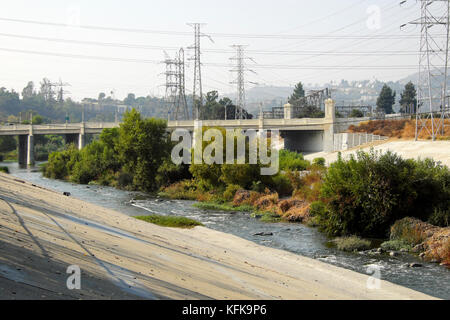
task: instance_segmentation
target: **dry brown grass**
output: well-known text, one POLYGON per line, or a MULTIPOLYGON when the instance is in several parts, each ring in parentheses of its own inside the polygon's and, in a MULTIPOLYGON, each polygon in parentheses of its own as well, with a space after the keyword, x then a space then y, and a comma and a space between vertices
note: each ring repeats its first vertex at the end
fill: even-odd
MULTIPOLYGON (((416 120, 376 120, 374 121, 363 122, 357 126, 350 126, 348 132, 355 133, 361 132, 384 136, 393 138, 406 139, 410 139, 415 138, 416 120)), ((443 135, 441 133, 438 137, 438 139, 450 139, 450 120, 445 120, 445 131, 443 135)), ((429 134, 426 130, 422 130, 419 136, 420 139, 429 139, 429 134)), ((431 120, 427 120, 427 124, 431 129, 431 120)))
POLYGON ((441 249, 442 264, 443 262, 446 266, 450 267, 450 238, 444 245, 442 251, 441 249))
POLYGON ((254 206, 257 201, 262 197, 264 196, 264 194, 252 191, 242 190, 238 190, 240 191, 237 191, 233 199, 233 206, 237 206, 235 207, 247 205, 254 206))
POLYGON ((277 193, 272 193, 274 194, 264 195, 254 202, 256 203, 252 204, 259 210, 262 211, 273 212, 279 214, 283 213, 282 212, 280 208, 278 206, 279 197, 277 193))
POLYGON ((309 220, 310 216, 310 205, 304 202, 302 206, 295 206, 291 208, 286 212, 282 215, 283 218, 291 222, 306 222, 309 220))

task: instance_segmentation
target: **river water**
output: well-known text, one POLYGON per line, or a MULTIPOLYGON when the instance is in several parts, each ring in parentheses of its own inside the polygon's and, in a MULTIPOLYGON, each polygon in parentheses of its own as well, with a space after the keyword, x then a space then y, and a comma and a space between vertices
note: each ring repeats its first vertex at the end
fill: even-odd
POLYGON ((391 257, 387 255, 370 255, 366 253, 347 253, 338 250, 329 245, 329 239, 315 229, 307 227, 301 224, 285 223, 265 223, 251 217, 247 213, 204 210, 193 207, 194 201, 166 200, 153 197, 136 192, 129 192, 107 187, 78 185, 62 181, 47 179, 35 168, 27 169, 20 169, 16 163, 0 163, 0 166, 7 166, 11 174, 17 177, 60 192, 70 192, 72 196, 82 200, 119 211, 130 216, 154 214, 182 216, 201 221, 206 227, 219 231, 235 235, 262 245, 287 251, 312 258, 361 273, 369 275, 373 273, 373 269, 379 269, 382 279, 437 297, 450 300, 450 270, 440 265, 422 262, 417 257, 407 254, 402 254, 397 257, 391 257), (411 268, 407 265, 413 262, 420 263, 423 267, 411 268), (258 236, 254 234, 263 232, 274 234, 271 236, 258 236))

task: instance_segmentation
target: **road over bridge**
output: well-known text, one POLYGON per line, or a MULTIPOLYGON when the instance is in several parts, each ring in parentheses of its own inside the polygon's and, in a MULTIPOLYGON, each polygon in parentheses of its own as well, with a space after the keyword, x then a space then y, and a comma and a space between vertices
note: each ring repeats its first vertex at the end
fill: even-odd
MULTIPOLYGON (((293 151, 308 152, 333 151, 334 134, 345 131, 350 125, 369 120, 369 118, 339 119, 335 118, 335 102, 329 98, 325 104, 325 118, 309 118, 295 119, 291 118, 292 107, 288 104, 284 107, 285 115, 284 119, 261 119, 239 120, 206 120, 201 122, 203 127, 222 127, 226 129, 232 129, 279 130, 284 140, 285 148, 293 151)), ((76 143, 80 149, 84 147, 86 134, 100 134, 104 129, 118 127, 120 123, 107 123, 86 122, 82 123, 33 125, 18 125, 0 126, 0 135, 11 135, 19 137, 19 164, 34 165, 34 135, 65 135, 67 143, 76 143)), ((172 131, 178 129, 194 130, 196 122, 191 120, 189 121, 168 121, 168 129, 172 131)))

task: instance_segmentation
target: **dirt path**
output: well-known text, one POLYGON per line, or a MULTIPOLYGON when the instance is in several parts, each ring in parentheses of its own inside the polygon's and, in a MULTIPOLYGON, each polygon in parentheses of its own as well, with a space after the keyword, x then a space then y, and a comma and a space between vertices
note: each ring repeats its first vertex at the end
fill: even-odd
POLYGON ((367 288, 367 276, 283 251, 261 246, 234 236, 199 227, 189 230, 163 228, 140 221, 112 210, 103 208, 32 185, 0 173, 0 299, 226 299, 429 299, 427 295, 383 281, 380 289, 371 290, 367 288), (82 271, 81 280, 81 290, 70 290, 66 288, 67 267, 71 265, 78 265, 82 271))

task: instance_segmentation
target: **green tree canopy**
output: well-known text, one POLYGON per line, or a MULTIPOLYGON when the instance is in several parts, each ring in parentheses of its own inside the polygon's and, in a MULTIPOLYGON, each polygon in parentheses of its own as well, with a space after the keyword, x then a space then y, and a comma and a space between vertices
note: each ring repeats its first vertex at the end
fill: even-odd
POLYGON ((353 109, 350 114, 350 118, 359 118, 364 117, 364 115, 362 111, 358 109, 353 109))
POLYGON ((416 90, 414 85, 411 81, 405 85, 405 89, 404 90, 401 94, 400 104, 401 106, 401 112, 404 113, 408 111, 409 109, 413 113, 415 113, 417 102, 416 96, 417 96, 416 90))
POLYGON ((295 86, 293 94, 290 96, 289 101, 290 104, 294 104, 295 102, 296 101, 304 97, 305 97, 305 90, 304 90, 302 82, 300 82, 295 86))
POLYGON ((169 156, 171 144, 166 134, 167 122, 163 120, 151 118, 152 119, 142 119, 140 114, 134 108, 132 111, 126 112, 123 121, 120 126, 117 148, 120 161, 123 165, 123 169, 133 176, 133 184, 138 188, 144 191, 149 191, 154 190, 158 187, 155 180, 158 168, 165 158, 169 156))
POLYGON ((377 100, 377 110, 385 112, 385 114, 390 114, 394 113, 393 106, 395 103, 396 92, 391 89, 390 87, 385 84, 383 87, 377 100))

